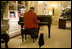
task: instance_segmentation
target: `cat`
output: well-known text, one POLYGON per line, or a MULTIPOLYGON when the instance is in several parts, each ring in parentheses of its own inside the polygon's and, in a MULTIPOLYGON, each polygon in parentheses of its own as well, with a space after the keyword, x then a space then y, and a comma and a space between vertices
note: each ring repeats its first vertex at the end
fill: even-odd
POLYGON ((41 32, 40 37, 38 43, 39 47, 43 46, 44 44, 43 32, 42 34, 41 32))

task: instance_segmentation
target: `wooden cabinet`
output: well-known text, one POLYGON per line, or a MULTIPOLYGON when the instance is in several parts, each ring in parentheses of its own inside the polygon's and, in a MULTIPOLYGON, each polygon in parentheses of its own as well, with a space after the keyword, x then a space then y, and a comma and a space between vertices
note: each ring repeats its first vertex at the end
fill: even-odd
POLYGON ((66 19, 64 18, 60 18, 59 21, 59 28, 64 29, 66 29, 66 19))

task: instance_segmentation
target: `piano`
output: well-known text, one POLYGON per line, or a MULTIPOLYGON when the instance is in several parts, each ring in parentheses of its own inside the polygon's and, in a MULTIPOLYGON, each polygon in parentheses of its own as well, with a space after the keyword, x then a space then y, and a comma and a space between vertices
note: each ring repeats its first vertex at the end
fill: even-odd
MULTIPOLYGON (((48 38, 50 38, 50 30, 52 22, 52 16, 50 15, 37 15, 37 19, 40 20, 39 26, 42 26, 47 25, 48 27, 48 38)), ((21 28, 23 28, 24 22, 23 21, 23 17, 20 17, 19 20, 18 24, 22 25, 21 26, 21 28)))

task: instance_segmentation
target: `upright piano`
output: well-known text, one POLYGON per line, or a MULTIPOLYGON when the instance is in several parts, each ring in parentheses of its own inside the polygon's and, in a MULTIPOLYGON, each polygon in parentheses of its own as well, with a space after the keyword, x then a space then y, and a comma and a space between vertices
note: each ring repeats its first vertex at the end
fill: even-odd
MULTIPOLYGON (((50 38, 50 30, 52 22, 52 16, 48 15, 37 15, 37 19, 40 20, 39 26, 42 26, 47 25, 48 27, 48 38, 50 38)), ((23 17, 20 17, 19 20, 18 24, 22 25, 21 26, 21 28, 23 28, 24 22, 23 21, 23 17)))

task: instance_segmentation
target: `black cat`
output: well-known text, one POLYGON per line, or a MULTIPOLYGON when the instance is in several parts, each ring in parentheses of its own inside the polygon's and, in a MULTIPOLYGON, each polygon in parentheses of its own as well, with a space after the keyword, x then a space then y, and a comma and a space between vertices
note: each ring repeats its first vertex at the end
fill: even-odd
POLYGON ((38 43, 39 47, 43 46, 44 44, 43 32, 42 34, 41 32, 40 37, 38 43))

